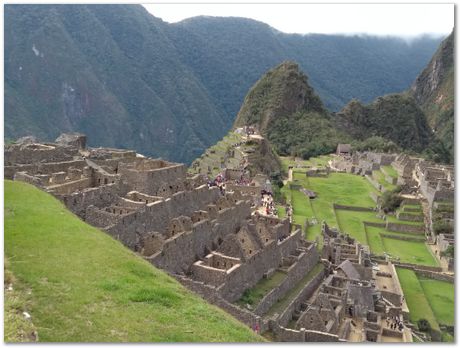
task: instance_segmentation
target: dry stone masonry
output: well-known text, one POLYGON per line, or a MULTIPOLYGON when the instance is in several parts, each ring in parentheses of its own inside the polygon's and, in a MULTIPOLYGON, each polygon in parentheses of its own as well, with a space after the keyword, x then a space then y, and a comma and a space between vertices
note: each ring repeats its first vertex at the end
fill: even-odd
MULTIPOLYGON (((41 143, 31 136, 23 138, 5 148, 5 178, 31 183, 57 197, 77 216, 109 234, 156 266, 167 272, 188 288, 260 333, 270 330, 277 341, 308 342, 412 341, 407 327, 398 329, 388 324, 388 317, 399 318, 408 317, 402 302, 402 293, 395 287, 386 288, 387 281, 396 279, 396 272, 376 272, 367 247, 323 223, 322 230, 324 245, 320 253, 315 242, 306 242, 300 226, 291 223, 289 218, 279 219, 264 198, 271 189, 267 175, 251 173, 247 158, 242 158, 235 168, 222 168, 222 173, 212 182, 203 174, 191 175, 183 164, 145 157, 133 151, 107 148, 87 148, 85 135, 73 133, 60 135, 54 143, 41 143), (244 302, 245 296, 269 279, 274 284, 252 306, 244 302)), ((420 217, 409 204, 425 199, 431 211, 453 199, 453 168, 435 165, 403 155, 372 153, 351 153, 351 147, 344 143, 337 150, 338 155, 326 169, 307 171, 306 176, 328 176, 331 169, 367 176, 382 166, 392 165, 400 175, 390 183, 419 183, 420 197, 407 197, 402 205, 409 205, 397 214, 401 220, 419 221, 420 217)), ((391 231, 404 231, 415 236, 424 234, 424 226, 368 222, 391 231)), ((453 234, 442 234, 436 239, 442 250, 453 244, 453 234)), ((429 277, 454 278, 439 275, 438 270, 420 267, 415 270, 429 277)), ((333 208, 357 211, 373 211, 369 208, 351 207, 335 204, 333 208)), ((254 131, 249 136, 254 141, 261 141, 254 131)), ((239 150, 237 145, 230 150, 239 150)))

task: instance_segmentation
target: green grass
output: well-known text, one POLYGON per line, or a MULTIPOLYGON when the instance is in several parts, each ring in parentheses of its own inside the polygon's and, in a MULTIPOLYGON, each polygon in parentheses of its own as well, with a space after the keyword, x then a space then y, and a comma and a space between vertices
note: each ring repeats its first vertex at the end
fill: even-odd
POLYGON ((293 171, 303 173, 307 170, 306 166, 311 167, 323 168, 327 166, 328 161, 332 159, 332 155, 324 155, 317 157, 306 160, 295 161, 292 157, 286 157, 280 156, 281 164, 282 171, 287 174, 289 166, 293 166, 293 171), (297 164, 306 168, 296 168, 297 164))
POLYGON ((34 342, 38 339, 35 334, 36 329, 33 323, 34 318, 26 319, 23 313, 28 312, 29 300, 30 296, 25 288, 14 276, 10 270, 10 264, 9 260, 5 258, 4 279, 5 288, 4 295, 4 342, 34 342))
POLYGON ((394 178, 398 178, 398 174, 396 170, 390 165, 386 165, 388 166, 382 166, 382 167, 387 174, 389 176, 394 178))
POLYGON ((31 290, 30 311, 41 342, 204 342, 216 341, 223 342, 234 342, 263 341, 262 337, 254 334, 250 329, 220 309, 211 305, 183 287, 179 283, 126 248, 119 242, 97 229, 88 225, 69 212, 58 200, 34 187, 25 183, 5 181, 5 230, 4 237, 6 257, 10 260, 12 272, 24 286, 31 290))
MULTIPOLYGON (((311 223, 312 218, 316 216, 312 208, 311 201, 304 193, 298 190, 294 190, 290 188, 290 185, 286 185, 281 189, 281 193, 285 196, 287 202, 293 205, 293 223, 299 224, 303 228, 308 219, 311 223)), ((320 220, 317 225, 309 226, 305 232, 306 238, 307 240, 314 241, 321 233, 320 220)), ((321 240, 320 242, 320 248, 321 246, 321 240)))
POLYGON ((423 318, 429 321, 432 328, 438 330, 439 330, 439 326, 436 320, 436 318, 428 301, 421 285, 414 271, 408 269, 396 268, 397 273, 402 287, 406 302, 409 308, 410 315, 410 319, 415 325, 418 320, 423 318))
POLYGON ((418 264, 422 265, 431 266, 438 266, 437 262, 429 250, 426 244, 422 242, 406 241, 389 238, 382 238, 383 244, 386 251, 389 254, 393 257, 399 257, 401 262, 406 263, 418 264))
POLYGON ((274 271, 276 272, 269 278, 265 278, 261 280, 252 288, 247 290, 240 300, 236 303, 244 307, 247 303, 253 306, 253 307, 257 306, 264 296, 270 292, 274 288, 280 284, 286 277, 286 273, 278 271, 274 271))
POLYGON ((410 225, 424 225, 424 222, 422 221, 405 221, 399 220, 396 216, 392 215, 387 215, 386 218, 387 221, 391 223, 403 224, 410 225))
POLYGON ((373 186, 363 177, 352 174, 344 173, 331 173, 328 178, 313 177, 305 178, 307 176, 294 173, 294 178, 297 179, 308 188, 316 192, 319 196, 313 201, 314 205, 318 202, 336 203, 340 204, 365 207, 373 207, 376 205, 369 196, 369 191, 377 192, 373 186))
POLYGON ((373 177, 379 184, 383 186, 386 190, 391 191, 396 188, 396 185, 394 185, 390 183, 385 180, 385 176, 380 170, 377 170, 373 171, 373 177))
MULTIPOLYGON (((385 245, 389 244, 390 246, 392 240, 396 243, 403 240, 388 238, 390 237, 383 237, 386 235, 401 237, 409 236, 412 238, 417 238, 419 241, 414 241, 414 245, 411 245, 411 250, 412 250, 415 244, 416 250, 417 249, 421 249, 425 256, 425 258, 430 259, 431 255, 424 253, 424 248, 420 244, 424 245, 425 239, 423 235, 410 235, 396 232, 392 232, 380 227, 367 226, 365 227, 367 238, 369 245, 370 249, 373 254, 382 255, 385 251, 389 253, 386 249, 385 245)), ((395 253, 399 250, 392 248, 393 252, 392 256, 401 258, 401 260, 413 251, 404 250, 402 253, 395 253)), ((417 262, 413 262, 415 260, 411 258, 412 262, 411 263, 419 263, 417 262)), ((428 254, 430 252, 427 250, 428 254)))
POLYGON ((453 283, 420 277, 419 281, 422 287, 426 297, 430 305, 439 324, 450 325, 450 326, 454 325, 455 319, 454 307, 455 309, 454 298, 455 292, 453 283))
POLYGON ((408 208, 413 209, 417 209, 419 213, 423 213, 422 210, 422 206, 420 205, 406 205, 408 204, 404 205, 401 209, 403 210, 401 211, 408 212, 406 211, 408 208))
MULTIPOLYGON (((348 233, 352 237, 356 239, 360 242, 364 244, 369 245, 369 244, 364 226, 363 221, 370 221, 369 216, 374 217, 375 213, 360 212, 341 210, 337 210, 335 211, 337 218, 339 229, 344 233, 348 233)), ((382 220, 377 221, 382 223, 382 220)))
POLYGON ((385 251, 385 248, 379 232, 386 231, 386 230, 382 228, 369 226, 366 226, 365 228, 368 241, 371 253, 378 255, 382 255, 385 251))
POLYGON ((322 263, 318 263, 307 275, 298 282, 296 286, 290 289, 283 298, 279 299, 270 309, 265 316, 270 318, 272 315, 285 309, 285 308, 306 285, 319 273, 324 269, 324 265, 322 263))
POLYGON ((301 215, 306 217, 310 220, 315 217, 315 215, 310 200, 303 192, 296 190, 291 190, 291 203, 293 206, 293 211, 294 215, 301 215))
POLYGON ((443 331, 441 332, 442 342, 455 342, 455 340, 453 336, 449 333, 445 331, 443 331))
MULTIPOLYGON (((188 173, 195 174, 199 173, 199 169, 200 167, 203 173, 207 173, 208 166, 211 167, 211 175, 215 176, 222 171, 221 166, 221 162, 225 156, 226 152, 230 149, 232 145, 237 143, 243 140, 243 136, 234 132, 230 132, 225 136, 218 142, 206 150, 206 151, 201 157, 196 160, 199 164, 199 168, 193 168, 193 165, 188 168, 188 173)), ((239 164, 239 160, 235 158, 228 158, 226 163, 226 167, 231 168, 237 168, 239 164)))
POLYGON ((286 208, 284 206, 278 205, 277 206, 278 217, 281 218, 281 219, 286 217, 286 208))

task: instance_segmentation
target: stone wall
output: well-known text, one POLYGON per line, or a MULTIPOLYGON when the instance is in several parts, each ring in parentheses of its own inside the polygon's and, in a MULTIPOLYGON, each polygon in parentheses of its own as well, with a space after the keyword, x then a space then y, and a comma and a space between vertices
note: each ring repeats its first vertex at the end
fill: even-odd
POLYGON ((381 290, 380 291, 380 292, 383 298, 384 298, 393 304, 394 306, 399 307, 401 306, 401 298, 402 300, 401 294, 394 293, 389 291, 381 290))
POLYGON ((418 238, 414 236, 401 235, 388 234, 384 233, 380 233, 380 236, 386 238, 401 240, 405 241, 424 242, 424 239, 418 238))
POLYGON ((13 180, 18 181, 24 182, 30 184, 40 187, 44 186, 43 185, 42 181, 40 179, 25 172, 16 172, 13 177, 13 180))
POLYGON ((295 265, 290 270, 285 279, 275 288, 265 295, 256 308, 255 307, 254 313, 261 315, 265 314, 269 309, 293 287, 309 272, 310 272, 317 263, 319 259, 318 251, 314 245, 310 245, 307 251, 299 256, 299 258, 295 265))
POLYGON ((66 195, 57 195, 58 198, 62 200, 66 207, 81 218, 85 220, 86 208, 91 205, 101 208, 109 205, 113 202, 117 201, 118 196, 123 196, 126 190, 122 185, 112 184, 111 184, 98 187, 85 189, 81 191, 66 195))
POLYGON ((423 225, 413 225, 405 224, 393 223, 387 222, 386 227, 387 230, 395 232, 414 233, 420 234, 424 234, 425 232, 425 226, 423 225))
POLYGON ((367 221, 363 221, 364 226, 376 227, 385 228, 386 228, 387 224, 385 223, 371 222, 367 221))
POLYGON ((339 339, 338 335, 331 334, 324 332, 312 330, 308 330, 303 328, 299 330, 294 330, 278 325, 275 321, 270 321, 270 326, 277 340, 283 342, 334 342, 345 341, 339 339))
POLYGON ((351 211, 366 212, 373 212, 374 210, 373 208, 365 207, 354 206, 342 205, 334 203, 333 202, 333 207, 334 209, 351 211))
POLYGON ((87 207, 85 217, 86 222, 96 227, 101 228, 105 228, 114 224, 118 222, 121 217, 119 214, 115 214, 96 207, 91 205, 87 207))
POLYGON ((69 195, 73 193, 74 192, 83 190, 91 187, 92 179, 87 177, 85 177, 80 179, 72 181, 68 181, 61 184, 48 186, 47 188, 51 193, 61 195, 69 195))
POLYGON ((58 146, 54 144, 29 144, 24 146, 16 145, 6 146, 4 152, 4 162, 6 166, 10 166, 12 164, 28 164, 42 162, 61 162, 73 160, 73 157, 78 155, 78 148, 66 146, 58 146))
POLYGON ((238 185, 230 183, 226 183, 226 191, 232 191, 242 193, 240 194, 255 196, 259 198, 261 191, 261 187, 257 186, 243 185, 238 185))
MULTIPOLYGON (((234 233, 239 229, 247 216, 249 210, 247 204, 241 201, 234 207, 220 212, 215 224, 208 220, 204 220, 194 224, 191 231, 187 231, 166 240, 161 251, 147 258, 151 262, 157 266, 170 272, 179 273, 187 271, 191 264, 208 253, 207 250, 212 250, 214 241, 220 238, 223 240, 227 234, 234 233)), ((227 281, 231 282, 233 276, 227 275, 227 281)), ((130 239, 128 243, 137 243, 137 241, 130 239)), ((126 238, 131 237, 136 234, 129 233, 126 238)))
POLYGON ((369 175, 365 175, 366 178, 371 184, 373 186, 379 191, 383 192, 383 190, 384 188, 376 181, 369 175))
POLYGON ((268 323, 253 313, 238 306, 232 304, 220 297, 216 289, 201 282, 197 282, 187 277, 177 275, 173 275, 180 283, 206 300, 206 301, 219 307, 234 317, 241 322, 252 328, 257 324, 259 325, 260 333, 262 333, 268 330, 268 323))
POLYGON ((435 272, 428 270, 424 270, 419 268, 415 268, 415 273, 420 276, 424 277, 441 281, 445 281, 447 282, 454 283, 455 281, 455 277, 451 275, 443 273, 435 272))
POLYGON ((382 333, 383 336, 399 338, 402 338, 403 336, 403 332, 398 331, 385 328, 383 328, 382 333))
POLYGON ((295 297, 289 304, 281 314, 275 319, 279 325, 283 326, 287 326, 287 325, 292 318, 293 313, 301 307, 301 304, 313 294, 319 286, 324 278, 327 272, 326 267, 316 275, 295 297))
POLYGON ((185 180, 186 176, 186 167, 182 164, 168 164, 164 167, 157 168, 153 165, 150 166, 146 165, 155 163, 152 159, 144 164, 132 164, 120 163, 119 166, 118 173, 121 175, 122 179, 129 183, 130 187, 130 190, 135 190, 149 195, 164 196, 168 196, 172 193, 180 191, 185 180))
POLYGON ((417 271, 424 271, 439 272, 437 273, 442 272, 442 268, 441 267, 431 266, 420 265, 407 263, 403 263, 395 261, 392 261, 395 267, 410 269, 416 272, 417 271))
MULTIPOLYGON (((144 210, 138 211, 123 217, 117 224, 107 229, 107 232, 116 238, 118 238, 128 247, 135 249, 137 239, 132 237, 137 235, 141 237, 145 236, 147 232, 155 231, 165 234, 171 219, 180 216, 189 216, 196 211, 200 210, 209 204, 215 203, 221 196, 218 188, 214 187, 210 189, 204 185, 190 191, 185 191, 179 192, 164 200, 149 203, 144 210)), ((249 207, 249 203, 244 203, 244 208, 240 203, 235 206, 241 207, 238 210, 239 214, 231 216, 237 219, 243 219, 248 215, 249 207)), ((223 215, 222 220, 227 221, 223 215)), ((220 214, 225 213, 220 210, 220 214)))
POLYGON ((296 249, 302 235, 301 231, 298 230, 281 242, 274 241, 267 245, 252 257, 250 258, 235 271, 228 275, 226 281, 219 289, 221 296, 229 302, 233 302, 239 299, 246 289, 252 288, 259 280, 263 278, 264 274, 270 269, 278 267, 283 257, 287 257, 296 249))
POLYGON ((404 198, 402 202, 401 201, 401 206, 408 205, 420 205, 421 203, 420 199, 414 198, 404 198))

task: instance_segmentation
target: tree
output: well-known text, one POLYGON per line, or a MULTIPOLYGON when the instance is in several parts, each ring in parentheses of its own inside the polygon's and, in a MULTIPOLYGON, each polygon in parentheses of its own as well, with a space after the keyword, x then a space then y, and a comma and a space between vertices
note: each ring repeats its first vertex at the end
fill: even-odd
POLYGON ((387 191, 382 194, 379 201, 380 201, 380 205, 382 210, 386 213, 393 212, 399 207, 402 201, 402 198, 398 193, 402 190, 398 187, 391 191, 387 191))
POLYGON ((431 330, 431 326, 428 320, 423 318, 421 319, 419 319, 417 323, 419 331, 427 332, 431 330))
POLYGON ((454 245, 449 245, 447 249, 445 251, 441 252, 441 256, 446 257, 454 258, 454 245))

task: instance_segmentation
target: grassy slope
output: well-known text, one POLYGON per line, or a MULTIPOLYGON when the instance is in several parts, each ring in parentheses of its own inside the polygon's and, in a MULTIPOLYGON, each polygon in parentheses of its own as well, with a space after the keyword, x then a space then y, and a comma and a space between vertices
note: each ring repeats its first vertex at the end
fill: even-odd
POLYGON ((454 307, 455 309, 454 298, 455 293, 454 288, 454 284, 448 282, 424 278, 420 277, 419 280, 424 292, 437 320, 441 324, 450 325, 454 325, 455 318, 454 307))
POLYGON ((439 327, 431 307, 425 296, 423 289, 414 271, 400 268, 396 268, 398 275, 410 313, 410 320, 414 323, 423 318, 429 321, 433 329, 439 330, 439 327))
POLYGON ((396 256, 400 257, 400 261, 408 263, 424 265, 429 266, 438 266, 438 264, 428 249, 427 245, 425 243, 410 241, 406 241, 389 238, 382 238, 383 244, 386 252, 392 256, 396 256))
POLYGON ((390 191, 391 191, 396 188, 396 185, 390 184, 390 183, 386 181, 385 176, 382 171, 378 170, 374 170, 373 173, 374 179, 387 190, 390 191))
POLYGON ((19 283, 12 273, 9 268, 10 263, 8 259, 5 258, 4 277, 4 283, 5 287, 4 296, 4 342, 34 342, 37 340, 36 333, 36 329, 33 323, 33 318, 28 319, 24 316, 24 312, 29 312, 28 306, 30 297, 27 290, 23 285, 19 283))
POLYGON ((9 258, 13 274, 32 291, 30 310, 41 341, 101 342, 168 341, 262 341, 261 337, 218 308, 210 305, 183 287, 174 280, 133 253, 109 236, 79 220, 54 198, 25 183, 5 181, 5 254, 9 258))

